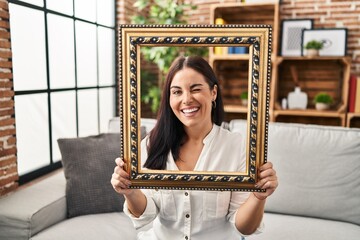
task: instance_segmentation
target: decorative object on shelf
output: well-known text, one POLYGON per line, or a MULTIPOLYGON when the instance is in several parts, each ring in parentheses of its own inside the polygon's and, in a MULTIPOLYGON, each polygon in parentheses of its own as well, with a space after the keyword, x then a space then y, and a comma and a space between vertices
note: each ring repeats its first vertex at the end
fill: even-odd
POLYGON ((313 20, 311 19, 287 19, 282 21, 281 43, 280 54, 282 56, 301 56, 301 50, 302 30, 305 29, 312 29, 313 25, 313 20))
POLYGON ((249 92, 245 91, 243 92, 242 92, 240 96, 241 102, 243 106, 247 106, 248 104, 248 93, 249 92))
POLYGON ((329 109, 332 102, 333 102, 333 98, 327 93, 322 92, 317 94, 314 99, 315 104, 315 108, 318 110, 325 110, 329 109))
POLYGON ((295 87, 294 91, 289 93, 288 96, 288 108, 291 109, 306 109, 307 107, 307 101, 308 101, 306 93, 302 92, 300 87, 295 87))
MULTIPOLYGON (((227 48, 225 47, 214 47, 214 53, 218 55, 226 54, 227 52, 227 48)), ((215 19, 215 24, 218 25, 222 25, 226 24, 224 19, 219 17, 215 19)))
MULTIPOLYGON (((319 52, 319 56, 345 56, 347 48, 347 28, 326 28, 324 29, 302 29, 302 46, 308 42, 312 40, 319 41, 323 43, 323 48, 319 52)), ((304 47, 302 47, 302 55, 305 56, 303 51, 304 47)))
POLYGON ((311 57, 319 56, 319 49, 320 51, 323 47, 323 42, 315 40, 310 40, 312 41, 307 42, 305 46, 303 47, 307 50, 306 52, 306 56, 311 57))
MULTIPOLYGON (((354 76, 353 73, 350 77, 349 84, 349 89, 348 106, 348 111, 349 113, 353 113, 355 112, 356 96, 357 92, 356 89, 358 84, 360 84, 360 76, 358 79, 355 74, 354 76)), ((360 91, 359 94, 359 102, 360 100, 360 91)))
POLYGON ((290 69, 293 81, 294 81, 295 87, 294 91, 289 93, 287 101, 289 110, 290 109, 306 109, 308 100, 307 95, 306 93, 301 91, 301 89, 299 85, 298 76, 296 68, 293 64, 291 67, 290 65, 290 69))
POLYGON ((285 98, 283 98, 281 102, 281 108, 283 109, 287 109, 287 99, 285 98))
POLYGON ((249 51, 248 47, 238 47, 230 46, 232 47, 228 47, 228 54, 248 54, 249 52, 249 51))

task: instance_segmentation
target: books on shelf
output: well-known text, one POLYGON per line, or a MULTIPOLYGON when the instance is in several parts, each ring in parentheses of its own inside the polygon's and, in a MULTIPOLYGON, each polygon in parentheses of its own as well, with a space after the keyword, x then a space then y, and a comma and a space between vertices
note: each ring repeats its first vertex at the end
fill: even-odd
POLYGON ((349 85, 349 97, 348 108, 348 112, 354 113, 360 113, 360 77, 354 76, 356 75, 351 75, 349 85))

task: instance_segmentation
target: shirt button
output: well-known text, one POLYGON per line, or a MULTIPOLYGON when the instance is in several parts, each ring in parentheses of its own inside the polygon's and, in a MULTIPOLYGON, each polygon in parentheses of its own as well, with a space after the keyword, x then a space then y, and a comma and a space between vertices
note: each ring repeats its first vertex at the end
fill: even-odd
POLYGON ((188 192, 185 192, 185 196, 188 196, 189 195, 188 192))
POLYGON ((188 236, 185 236, 185 239, 188 240, 188 236))
POLYGON ((186 218, 189 218, 191 216, 188 214, 186 214, 186 218))

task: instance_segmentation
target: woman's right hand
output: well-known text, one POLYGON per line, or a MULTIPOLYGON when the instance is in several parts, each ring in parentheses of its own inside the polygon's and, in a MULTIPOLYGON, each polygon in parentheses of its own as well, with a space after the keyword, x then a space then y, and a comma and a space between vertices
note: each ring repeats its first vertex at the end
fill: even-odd
POLYGON ((129 175, 124 169, 125 162, 120 158, 116 158, 115 160, 116 166, 114 169, 114 173, 112 174, 111 183, 114 189, 117 193, 124 194, 125 196, 130 195, 133 191, 133 189, 129 189, 130 184, 131 186, 131 182, 129 179, 129 175))

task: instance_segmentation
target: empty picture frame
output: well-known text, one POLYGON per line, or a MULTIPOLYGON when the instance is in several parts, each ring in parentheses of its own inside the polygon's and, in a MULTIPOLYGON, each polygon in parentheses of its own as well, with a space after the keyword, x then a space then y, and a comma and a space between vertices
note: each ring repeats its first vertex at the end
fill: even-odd
POLYGON ((121 143, 121 157, 126 161, 125 168, 130 176, 131 188, 179 189, 202 190, 260 191, 254 186, 258 179, 258 168, 267 161, 267 138, 269 102, 270 60, 271 34, 271 26, 265 25, 149 25, 120 25, 118 31, 119 50, 118 55, 118 72, 120 91, 121 143), (246 170, 242 172, 208 172, 186 171, 154 170, 141 168, 141 132, 141 96, 140 85, 141 60, 140 47, 170 47, 215 47, 244 46, 249 48, 249 70, 248 75, 249 97, 247 125, 246 140, 246 170))
POLYGON ((305 51, 304 47, 306 43, 312 40, 316 40, 324 43, 324 47, 319 51, 319 56, 345 56, 347 49, 347 28, 325 28, 323 29, 304 29, 302 32, 302 55, 305 55, 305 51))
POLYGON ((282 25, 281 49, 280 54, 282 56, 301 56, 302 52, 301 50, 302 32, 303 29, 312 29, 313 25, 313 20, 311 19, 290 19, 286 20, 283 20, 281 25, 282 25))

